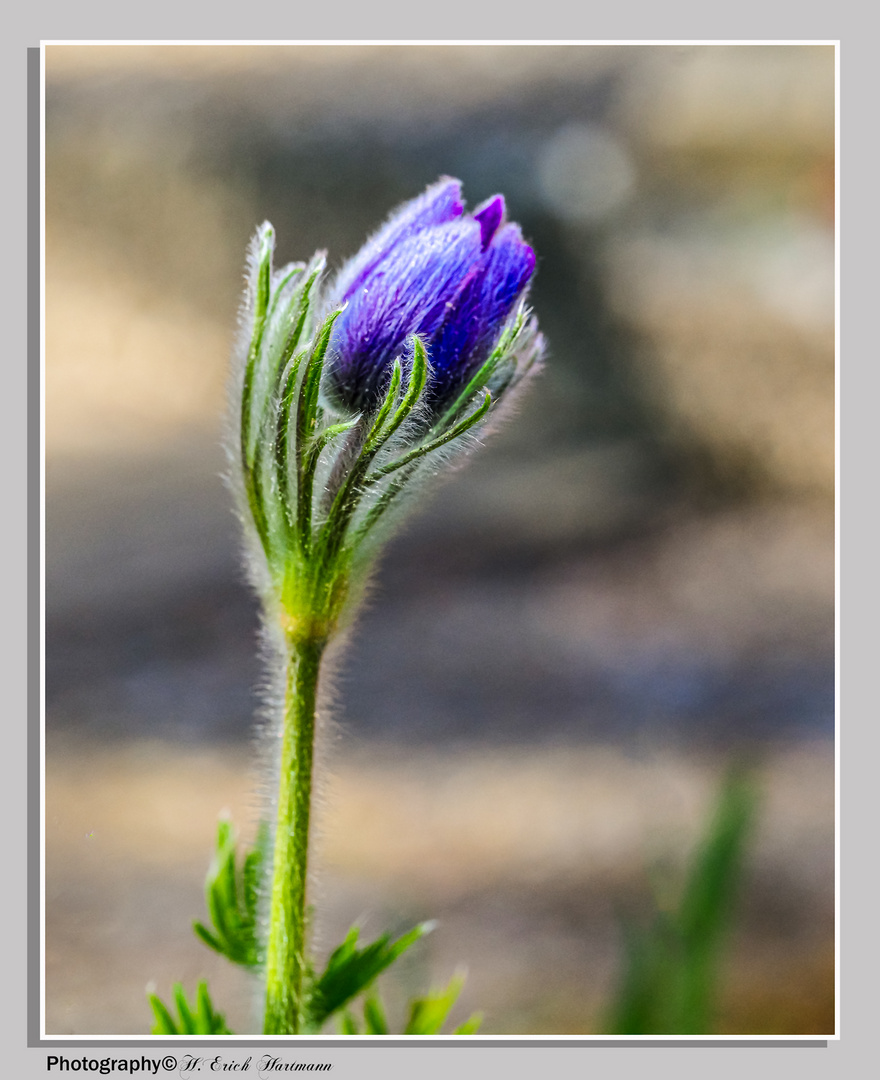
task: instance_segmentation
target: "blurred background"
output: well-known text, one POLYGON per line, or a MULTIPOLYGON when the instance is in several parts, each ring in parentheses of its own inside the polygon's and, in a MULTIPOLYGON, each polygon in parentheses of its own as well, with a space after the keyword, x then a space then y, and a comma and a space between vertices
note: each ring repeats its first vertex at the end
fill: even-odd
POLYGON ((620 914, 638 915, 680 873, 704 827, 725 763, 738 756, 754 762, 762 798, 721 985, 718 1031, 741 1034, 830 1034, 834 1029, 834 47, 827 46, 46 46, 46 1033, 141 1034, 152 1024, 144 992, 206 977, 233 1031, 253 1031, 253 986, 196 942, 189 925, 204 916, 202 885, 219 813, 226 808, 249 837, 259 810, 251 728, 260 676, 256 606, 244 583, 220 446, 226 378, 247 242, 262 219, 276 225, 279 263, 325 248, 337 267, 396 206, 444 173, 461 178, 470 207, 500 190, 540 258, 531 298, 551 347, 548 363, 513 420, 432 494, 385 554, 370 603, 337 666, 319 816, 317 953, 323 955, 357 919, 368 937, 434 917, 440 924, 385 986, 392 1018, 407 995, 468 967, 457 1019, 483 1009, 485 1033, 596 1033, 621 970, 620 914))

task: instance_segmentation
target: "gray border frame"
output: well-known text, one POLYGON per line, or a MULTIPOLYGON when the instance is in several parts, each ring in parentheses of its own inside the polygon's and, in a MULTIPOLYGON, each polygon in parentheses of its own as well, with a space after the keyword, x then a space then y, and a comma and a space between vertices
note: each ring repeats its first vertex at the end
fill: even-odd
MULTIPOLYGON (((847 759, 850 764, 855 763, 855 775, 850 776, 851 769, 848 764, 847 771, 850 786, 847 787, 847 798, 840 801, 850 813, 846 819, 852 825, 852 845, 847 847, 848 851, 853 850, 856 857, 848 866, 848 882, 850 886, 846 894, 846 903, 842 902, 842 911, 846 910, 848 931, 845 940, 854 942, 859 948, 854 947, 843 953, 851 962, 847 969, 847 976, 854 975, 856 980, 847 982, 852 991, 847 998, 847 1025, 844 1025, 846 1049, 844 1054, 844 1043, 837 1041, 829 1046, 831 1057, 824 1056, 818 1059, 811 1055, 812 1066, 806 1067, 806 1061, 799 1059, 800 1068, 807 1068, 805 1076, 824 1075, 826 1070, 831 1070, 836 1074, 848 1063, 850 1068, 861 1067, 860 1055, 863 1051, 867 1060, 873 1060, 874 1054, 870 1042, 870 1036, 876 1024, 875 1008, 871 996, 874 985, 874 975, 868 968, 869 956, 866 947, 872 934, 869 929, 867 903, 872 894, 872 883, 869 874, 873 873, 873 852, 868 852, 869 835, 866 831, 865 823, 874 820, 876 813, 876 801, 870 797, 875 794, 876 786, 873 779, 875 770, 876 753, 872 753, 876 739, 876 729, 870 724, 848 733, 859 744, 854 756, 847 759), (859 858, 860 850, 868 857, 859 858)), ((845 387, 857 383, 855 394, 846 394, 847 407, 846 414, 850 421, 863 421, 849 428, 844 448, 851 451, 848 463, 857 467, 850 471, 849 466, 845 481, 846 491, 854 497, 850 506, 851 510, 845 542, 845 548, 841 548, 841 559, 845 555, 847 567, 850 559, 854 560, 853 571, 853 581, 859 580, 861 595, 865 592, 864 586, 872 584, 875 556, 872 550, 868 562, 869 549, 867 545, 872 539, 872 520, 868 515, 872 513, 873 497, 863 498, 866 492, 868 479, 865 472, 866 462, 870 466, 876 453, 873 435, 874 425, 872 421, 874 410, 873 400, 876 393, 870 355, 874 350, 870 348, 875 336, 873 327, 864 317, 865 313, 870 319, 872 310, 876 303, 876 277, 874 251, 869 256, 867 246, 856 252, 855 273, 848 283, 848 297, 856 302, 846 310, 855 312, 856 320, 848 320, 848 328, 852 326, 852 334, 846 340, 857 346, 852 358, 854 366, 847 371, 847 375, 852 377, 852 383, 845 383, 845 387), (869 344, 868 365, 859 368, 856 352, 861 352, 865 344, 869 344), (854 576, 857 565, 859 570, 859 579, 854 576), (861 410, 852 403, 861 401, 861 410), (858 301, 859 297, 862 301, 860 317, 858 301), (861 378, 867 372, 869 379, 861 378), (851 521, 852 531, 848 530, 851 521)), ((810 24, 810 29, 818 32, 814 37, 820 37, 833 22, 835 32, 839 33, 840 22, 858 33, 853 33, 847 42, 847 57, 857 61, 848 71, 848 78, 841 81, 849 92, 847 101, 858 107, 854 109, 856 124, 861 119, 863 135, 871 132, 873 123, 867 108, 876 97, 876 66, 869 50, 873 51, 873 38, 866 21, 863 25, 851 25, 856 21, 861 24, 861 20, 855 20, 847 17, 849 12, 839 10, 829 15, 826 10, 813 15, 810 11, 805 18, 802 9, 795 9, 784 2, 769 6, 763 2, 751 8, 740 5, 736 12, 716 11, 711 26, 717 31, 721 28, 721 37, 727 31, 731 41, 737 33, 742 33, 743 24, 758 26, 761 31, 761 35, 753 35, 755 39, 772 36, 774 31, 791 32, 793 25, 803 29, 805 21, 810 24)), ((39 259, 34 259, 35 250, 32 241, 28 246, 27 283, 31 288, 27 305, 29 338, 27 383, 29 403, 27 417, 30 421, 25 442, 30 452, 36 444, 39 458, 39 326, 39 259), (32 311, 35 306, 37 311, 36 337, 32 311), (37 281, 37 295, 34 299, 32 284, 37 281), (34 349, 37 354, 36 373, 33 362, 34 349), (35 385, 38 391, 34 395, 35 385)), ((870 639, 876 619, 870 609, 863 608, 860 612, 855 610, 856 622, 862 623, 848 642, 848 654, 850 659, 859 659, 867 662, 862 669, 868 677, 859 676, 858 669, 854 671, 856 678, 848 683, 849 696, 845 700, 853 703, 854 713, 858 706, 872 701, 876 690, 870 677, 870 664, 875 663, 875 647, 870 639)), ((699 16, 689 3, 680 5, 686 9, 670 11, 667 6, 652 9, 651 13, 644 16, 638 11, 617 11, 616 18, 620 29, 635 15, 639 20, 639 29, 655 32, 657 41, 661 40, 661 35, 674 35, 675 29, 680 29, 694 38, 699 38, 704 25, 704 14, 707 19, 709 15, 702 10, 699 16)), ((871 163, 868 159, 868 153, 873 154, 873 139, 861 140, 856 129, 855 138, 847 148, 856 164, 852 173, 848 173, 848 178, 854 178, 854 182, 844 184, 848 194, 862 195, 862 199, 850 204, 854 206, 853 219, 859 214, 863 215, 862 222, 869 226, 876 223, 876 209, 873 191, 868 202, 868 184, 874 187, 874 175, 871 163)), ((41 1052, 21 1055, 24 1024, 13 1029, 11 1022, 19 1014, 18 1009, 24 1004, 25 995, 11 1001, 4 1026, 4 1042, 9 1050, 4 1055, 7 1064, 19 1065, 18 1075, 27 1076, 39 1074, 44 1075, 46 1071, 46 1055, 41 1052), (28 1065, 27 1070, 20 1067, 23 1061, 28 1065)), ((39 643, 39 620, 34 618, 34 609, 31 603, 29 609, 31 616, 27 623, 26 641, 31 650, 27 664, 29 721, 37 711, 37 731, 34 735, 34 725, 30 723, 27 732, 28 763, 32 764, 33 758, 31 752, 35 740, 39 750, 39 667, 38 652, 34 655, 35 648, 39 643), (36 683, 34 677, 35 667, 37 671, 36 683)), ((533 36, 551 37, 559 26, 568 30, 572 21, 570 10, 566 2, 560 4, 561 18, 551 4, 549 9, 543 4, 540 14, 533 14, 520 37, 525 40, 533 36)), ((35 790, 33 773, 29 770, 27 778, 19 766, 18 775, 13 777, 11 787, 13 792, 21 791, 19 785, 29 778, 26 801, 30 826, 28 830, 30 842, 27 859, 30 885, 35 866, 39 875, 39 845, 33 845, 33 833, 35 828, 33 811, 35 807, 39 812, 39 787, 35 790)), ((39 478, 39 462, 35 463, 31 455, 28 470, 28 486, 26 496, 26 517, 31 544, 38 533, 39 519, 39 484, 33 481, 39 478)), ((173 14, 176 32, 182 36, 195 37, 200 29, 204 29, 204 18, 195 13, 178 9, 171 12, 160 11, 157 16, 160 23, 169 24, 173 14)), ((103 11, 89 10, 85 12, 66 9, 64 13, 66 17, 62 22, 72 22, 80 36, 87 36, 88 29, 100 27, 104 32, 112 27, 103 11)), ((212 21, 211 32, 219 39, 225 30, 230 40, 234 39, 243 22, 248 22, 247 17, 242 18, 242 13, 218 13, 212 21)), ((620 1045, 650 1049, 658 1047, 673 1050, 681 1046, 705 1046, 709 1048, 709 1043, 651 1042, 627 1042, 623 1044, 599 1042, 576 1042, 577 1048, 586 1047, 599 1049, 620 1045)), ((31 181, 29 193, 27 220, 29 240, 33 235, 32 220, 39 217, 38 200, 34 199, 33 185, 35 178, 31 129, 29 126, 27 144, 27 160, 31 181)), ((554 1054, 552 1058, 544 1057, 542 1063, 545 1067, 554 1069, 558 1075, 582 1075, 583 1064, 579 1065, 563 1051, 559 1054, 554 1054), (577 1072, 568 1068, 570 1063, 577 1072)), ((352 37, 380 36, 377 26, 377 20, 371 12, 360 16, 360 24, 357 16, 353 16, 350 25, 352 37)), ((720 1078, 739 1075, 744 1062, 737 1055, 735 1059, 723 1054, 713 1060, 712 1066, 720 1078)), ((757 1059, 753 1055, 749 1060, 749 1066, 760 1076, 774 1075, 782 1063, 777 1057, 769 1058, 761 1054, 757 1059)), ((700 1070, 701 1076, 706 1064, 701 1057, 694 1061, 678 1057, 673 1052, 673 1057, 664 1061, 666 1067, 680 1069, 682 1076, 690 1076, 689 1069, 700 1070)), ((33 558, 34 553, 31 549, 26 578, 28 600, 33 600, 34 593, 39 600, 39 562, 33 558)), ((610 17, 597 11, 591 14, 589 25, 577 26, 577 30, 590 31, 599 37, 605 29, 605 37, 610 38, 615 35, 606 33, 610 17)), ((712 1048, 734 1046, 738 1049, 752 1046, 769 1048, 793 1046, 789 1041, 757 1043, 738 1041, 734 1043, 727 1042, 711 1043, 712 1048)), ((369 1075, 397 1076, 396 1071, 389 1071, 389 1058, 385 1062, 377 1061, 370 1064, 369 1075), (381 1073, 372 1073, 373 1064, 382 1069, 381 1073)), ((34 979, 35 972, 31 966, 26 999, 39 1001, 39 979, 34 979)), ((431 1067, 433 1063, 423 1058, 419 1067, 422 1076, 426 1078, 444 1075, 444 1069, 431 1067)), ((534 1047, 541 1049, 570 1046, 569 1042, 558 1042, 546 1043, 542 1042, 516 1043, 515 1047, 534 1047)), ((23 830, 16 830, 16 821, 7 819, 14 836, 9 839, 14 851, 18 852, 24 845, 18 841, 23 835, 23 830)), ((131 37, 130 28, 134 22, 138 27, 143 18, 143 12, 129 11, 127 28, 131 37)), ((338 1056, 347 1060, 341 1064, 343 1072, 350 1058, 349 1049, 355 1045, 349 1041, 338 1056)), ((16 80, 20 78, 21 64, 12 63, 7 69, 10 73, 9 77, 16 80)), ((472 23, 453 22, 457 26, 464 27, 476 38, 480 33, 472 23)), ((629 1059, 632 1068, 637 1068, 641 1071, 647 1063, 643 1058, 629 1059)), ((31 23, 36 12, 31 9, 15 16, 31 23)), ((618 1057, 613 1067, 615 1075, 628 1070, 618 1057)), ((23 409, 21 415, 11 415, 10 426, 16 429, 23 419, 23 409)), ((27 942, 34 940, 33 914, 28 922, 27 942)), ((16 913, 24 910, 24 898, 17 895, 14 899, 16 913)), ((9 945, 14 958, 18 956, 21 942, 15 940, 9 945)), ((451 13, 448 6, 444 6, 442 22, 449 26, 451 13)), ((602 1064, 611 1069, 611 1059, 603 1057, 600 1053, 599 1059, 591 1064, 602 1064)), ((496 1044, 468 1042, 468 1048, 474 1050, 496 1044)), ((454 1066, 458 1072, 465 1063, 460 1055, 454 1055, 454 1066)), ((10 39, 20 58, 21 43, 15 42, 16 33, 11 33, 10 39)), ((129 1045, 129 1057, 140 1056, 141 1049, 129 1045)), ((18 733, 13 731, 11 741, 12 747, 20 746, 18 733)), ((16 220, 11 231, 14 238, 19 235, 20 223, 16 220)), ((314 26, 315 16, 309 15, 305 22, 309 30, 314 26)), ((29 26, 27 45, 32 46, 36 40, 29 26)), ((17 104, 20 91, 16 91, 6 99, 17 104)), ((392 1044, 386 1043, 381 1046, 370 1043, 370 1048, 379 1051, 392 1044)), ((509 32, 507 25, 498 26, 493 19, 489 23, 504 32, 509 32)), ((87 1051, 91 1045, 77 1042, 78 1051, 87 1051)), ((525 1068, 532 1068, 537 1062, 527 1057, 525 1068)), ((13 762, 20 759, 12 752, 7 760, 11 766, 13 762)), ((13 578, 14 596, 18 595, 19 582, 13 578)), ((359 1064, 356 1075, 365 1076, 365 1069, 359 1064)), ((13 638, 10 644, 17 649, 19 640, 13 638)), ((64 1045, 53 1040, 50 1049, 64 1045)), ((10 385, 17 385, 15 373, 10 380, 10 385)), ((405 1046, 411 1050, 417 1049, 410 1041, 405 1046)), ((8 657, 15 655, 14 648, 9 647, 8 657)), ((28 66, 28 88, 31 89, 30 70, 28 66)), ((812 1042, 804 1045, 821 1046, 822 1042, 812 1042)), ((39 225, 37 220, 36 237, 39 244, 39 225)), ((119 1044, 101 1042, 102 1046, 114 1046, 119 1044)), ((276 1043, 278 1047, 291 1045, 287 1043, 276 1043)), ((159 1047, 159 1042, 151 1042, 150 1046, 159 1047)), ((39 943, 39 926, 35 937, 39 943)), ((45 6, 39 14, 45 15, 45 6)), ((408 1071, 399 1075, 412 1075, 408 1071)), ((425 1048, 434 1044, 424 1043, 425 1048)), ((57 25, 51 28, 57 33, 57 25)), ((813 36, 807 33, 803 39, 813 36)), ((864 231, 876 233, 876 229, 864 231)), ((476 17, 476 13, 471 11, 470 15, 476 17)), ((10 18, 10 23, 14 23, 16 19, 10 18)), ((520 24, 528 20, 519 19, 520 24)), ((481 1071, 469 1075, 480 1075, 481 1071)), ((337 11, 333 21, 338 19, 337 11)), ((233 1045, 227 1041, 224 1046, 233 1045)), ((369 1055, 371 1062, 375 1055, 369 1055)), ((860 665, 856 664, 852 666, 857 669, 860 665)), ((13 340, 18 341, 18 333, 13 340)), ((39 140, 37 135, 37 154, 39 140)), ((39 765, 39 753, 36 761, 39 765)), ((501 1054, 507 1061, 507 1055, 501 1054)), ((377 1057, 386 1057, 380 1053, 377 1057)), ((13 216, 16 211, 13 205, 13 216)), ((19 698, 15 695, 16 704, 19 698)), ((113 19, 117 18, 114 11, 113 19)), ((16 444, 20 448, 21 442, 16 444)), ((45 1047, 50 1044, 41 1044, 45 1047)), ((14 132, 19 130, 16 126, 14 132)))
MULTIPOLYGON (((517 1039, 446 1036, 438 1039, 372 1039, 328 1036, 324 1038, 256 1038, 261 1040, 221 1037, 197 1042, 199 1052, 218 1049, 291 1048, 448 1048, 607 1047, 679 1048, 688 1047, 827 1047, 828 1039, 820 1036, 797 1039, 778 1038, 658 1039, 649 1037, 611 1038, 524 1035, 517 1039)), ((27 220, 28 238, 28 402, 36 401, 36 418, 31 415, 27 438, 29 467, 28 534, 40 533, 40 344, 41 340, 40 277, 43 260, 40 238, 40 198, 33 198, 33 176, 39 193, 41 170, 41 48, 27 49, 28 107, 27 153, 29 181, 27 220)), ((40 967, 40 919, 30 918, 28 926, 29 968, 38 972, 40 978, 28 980, 28 1046, 48 1049, 97 1047, 133 1049, 133 1038, 88 1036, 88 1042, 63 1036, 40 1038, 40 1004, 44 975, 40 967)), ((28 620, 28 677, 31 688, 28 722, 28 775, 40 772, 41 726, 40 703, 40 620, 28 620)), ((38 843, 29 845, 28 860, 29 911, 40 910, 40 836, 38 843)), ((40 562, 30 559, 27 580, 29 599, 39 611, 40 599, 40 562)), ((28 823, 40 822, 41 788, 31 782, 28 792, 28 823)), ((151 1048, 180 1048, 181 1040, 145 1035, 145 1044, 151 1048)))
POLYGON ((41 110, 40 49, 27 48, 27 87, 28 97, 27 142, 28 196, 27 205, 27 392, 28 404, 27 455, 28 463, 27 524, 30 553, 27 568, 28 609, 31 615, 27 622, 27 679, 28 683, 27 756, 28 761, 27 816, 29 837, 27 874, 30 916, 27 928, 29 971, 39 971, 39 979, 29 978, 27 987, 28 1045, 34 1045, 39 1036, 39 1020, 42 973, 40 969, 40 920, 33 915, 40 912, 41 866, 41 784, 40 780, 41 714, 41 635, 40 590, 41 568, 40 548, 41 502, 41 400, 41 282, 42 254, 40 240, 41 213, 40 186, 41 150, 40 128, 41 110), (33 558, 35 546, 39 557, 33 558))

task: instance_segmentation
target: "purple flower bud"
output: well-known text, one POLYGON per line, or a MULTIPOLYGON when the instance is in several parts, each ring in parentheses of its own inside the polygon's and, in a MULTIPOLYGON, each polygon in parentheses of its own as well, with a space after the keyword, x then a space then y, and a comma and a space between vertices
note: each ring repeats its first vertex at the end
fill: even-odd
POLYGON ((334 325, 329 355, 329 392, 336 401, 354 410, 369 408, 383 394, 395 358, 406 359, 409 339, 416 333, 426 344, 432 374, 426 397, 433 410, 440 413, 461 391, 489 355, 527 287, 535 266, 535 255, 516 224, 505 224, 504 196, 495 195, 470 214, 464 214, 460 181, 444 177, 419 197, 401 206, 385 225, 339 273, 328 296, 331 306, 346 305, 334 325))

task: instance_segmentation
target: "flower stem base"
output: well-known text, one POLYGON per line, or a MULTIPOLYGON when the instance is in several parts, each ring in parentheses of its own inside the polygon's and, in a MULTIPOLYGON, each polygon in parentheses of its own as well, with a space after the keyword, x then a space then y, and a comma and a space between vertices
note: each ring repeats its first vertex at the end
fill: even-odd
POLYGON ((264 1024, 264 1034, 298 1034, 304 1029, 304 980, 306 969, 306 900, 309 834, 318 679, 325 641, 288 639, 288 651, 281 758, 266 963, 266 1002, 264 1024))

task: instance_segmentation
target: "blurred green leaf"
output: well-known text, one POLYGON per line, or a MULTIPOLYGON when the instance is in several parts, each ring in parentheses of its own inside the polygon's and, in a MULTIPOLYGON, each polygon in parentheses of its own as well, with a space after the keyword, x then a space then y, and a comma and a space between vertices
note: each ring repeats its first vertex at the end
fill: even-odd
POLYGON ((453 1035, 466 1035, 475 1034, 479 1029, 482 1023, 483 1017, 483 1013, 477 1012, 460 1025, 453 1030, 453 1035))
MULTIPOLYGON (((463 975, 457 973, 445 989, 434 991, 411 1002, 409 1008, 409 1018, 402 1034, 435 1034, 439 1033, 461 991, 464 981, 463 975)), ((373 991, 365 998, 363 1007, 364 1019, 363 1035, 386 1035, 390 1033, 384 1009, 378 992, 373 991)), ((337 1023, 339 1034, 362 1034, 358 1022, 348 1010, 344 1010, 337 1023)), ((455 1035, 467 1035, 476 1033, 482 1021, 482 1014, 475 1014, 451 1032, 455 1035)))
POLYGON ((355 1035, 360 1034, 357 1021, 351 1012, 347 1010, 343 1010, 337 1022, 337 1027, 339 1034, 346 1035, 355 1035))
POLYGON ((224 1016, 215 1010, 208 991, 206 982, 200 981, 197 987, 195 1004, 190 1006, 181 983, 174 984, 172 990, 179 1019, 175 1020, 171 1012, 156 995, 149 995, 149 999, 156 1021, 152 1029, 153 1035, 185 1035, 189 1034, 210 1035, 228 1035, 233 1033, 226 1027, 224 1016))
POLYGON ((720 950, 733 918, 744 855, 756 813, 757 795, 752 777, 743 767, 735 766, 728 770, 704 837, 696 851, 686 875, 677 909, 671 913, 657 910, 646 928, 624 923, 624 974, 605 1030, 612 1034, 706 1034, 711 1032, 717 991, 720 950))
POLYGON ((464 977, 460 974, 455 974, 445 989, 430 992, 424 997, 413 1000, 410 1006, 410 1014, 403 1034, 435 1034, 440 1031, 464 984, 464 977))
POLYGON ((390 941, 390 935, 383 935, 371 944, 358 949, 359 928, 352 927, 343 943, 331 954, 324 972, 313 984, 308 1005, 310 1025, 316 1030, 332 1015, 369 987, 375 978, 388 967, 408 948, 432 929, 434 924, 426 922, 419 925, 395 941, 390 941))
POLYGON ((383 1006, 377 994, 371 994, 365 999, 364 1006, 365 1032, 369 1034, 388 1034, 389 1030, 383 1006))
POLYGON ((235 963, 251 968, 262 962, 262 946, 257 933, 260 877, 268 842, 268 830, 264 823, 260 826, 254 848, 247 853, 240 868, 236 864, 236 836, 229 821, 221 820, 218 825, 215 854, 208 872, 205 888, 206 902, 213 926, 213 932, 198 920, 193 925, 194 931, 203 942, 235 963))
POLYGON ((707 835, 696 854, 686 882, 677 918, 677 928, 683 956, 681 976, 678 1025, 680 1030, 696 1033, 708 1033, 715 1001, 719 952, 724 936, 732 922, 747 841, 750 835, 756 810, 757 796, 752 778, 740 768, 734 767, 727 775, 707 835))

